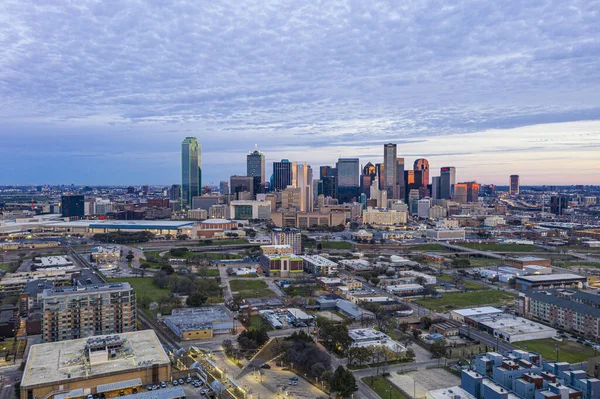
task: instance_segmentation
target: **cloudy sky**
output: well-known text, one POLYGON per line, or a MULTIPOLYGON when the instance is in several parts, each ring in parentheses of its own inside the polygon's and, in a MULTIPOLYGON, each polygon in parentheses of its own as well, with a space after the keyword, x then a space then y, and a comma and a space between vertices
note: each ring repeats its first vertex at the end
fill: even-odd
POLYGON ((79 184, 170 184, 179 181, 180 143, 185 136, 196 136, 202 143, 205 182, 217 182, 233 174, 245 174, 245 155, 256 143, 266 154, 268 165, 282 158, 309 162, 314 166, 334 163, 338 156, 359 156, 362 162, 381 162, 384 142, 397 142, 399 154, 409 163, 420 156, 428 158, 433 169, 448 165, 456 166, 459 179, 507 185, 508 174, 520 173, 522 184, 600 184, 600 0, 465 1, 261 0, 249 1, 3 0, 0 4, 0 184, 72 183, 79 184))

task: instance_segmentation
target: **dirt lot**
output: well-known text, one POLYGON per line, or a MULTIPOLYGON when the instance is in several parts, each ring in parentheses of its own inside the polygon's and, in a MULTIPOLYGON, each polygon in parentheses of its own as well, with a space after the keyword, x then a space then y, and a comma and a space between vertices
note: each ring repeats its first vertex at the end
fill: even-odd
POLYGON ((416 398, 425 398, 427 391, 455 386, 461 383, 460 378, 441 368, 435 369, 426 369, 410 372, 403 374, 392 374, 389 378, 393 383, 410 395, 416 394, 416 398))

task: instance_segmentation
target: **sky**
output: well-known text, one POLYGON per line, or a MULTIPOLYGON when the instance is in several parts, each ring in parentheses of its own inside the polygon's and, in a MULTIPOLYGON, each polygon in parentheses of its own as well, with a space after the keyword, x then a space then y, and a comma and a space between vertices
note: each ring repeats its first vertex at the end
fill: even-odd
POLYGON ((266 154, 268 175, 274 160, 308 161, 315 169, 320 165, 333 165, 339 156, 359 157, 362 163, 383 161, 383 143, 394 142, 408 165, 421 156, 429 159, 433 176, 443 166, 456 166, 458 180, 507 185, 509 174, 520 174, 522 184, 600 184, 600 0, 415 1, 343 0, 170 1, 162 0, 3 0, 0 4, 0 184, 173 184, 180 180, 180 142, 187 136, 196 136, 202 144, 204 183, 217 183, 233 174, 245 174, 245 155, 256 146, 266 154))

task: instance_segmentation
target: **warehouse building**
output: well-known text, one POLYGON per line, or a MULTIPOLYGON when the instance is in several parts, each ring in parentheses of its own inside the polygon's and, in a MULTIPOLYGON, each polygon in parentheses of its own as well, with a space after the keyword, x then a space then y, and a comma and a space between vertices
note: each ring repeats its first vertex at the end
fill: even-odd
POLYGON ((519 276, 515 278, 516 288, 522 291, 526 291, 531 289, 538 290, 553 288, 582 288, 587 282, 587 278, 579 275, 568 273, 563 274, 539 275, 523 276, 519 276))
POLYGON ((509 343, 539 339, 551 338, 557 335, 557 330, 532 321, 505 313, 497 313, 499 314, 477 315, 471 316, 465 320, 465 323, 509 343))
POLYGON ((184 308, 174 309, 171 315, 163 318, 164 323, 182 340, 192 340, 212 338, 216 334, 223 334, 230 333, 233 328, 233 317, 224 305, 216 306, 196 308, 184 308))
POLYGON ((131 394, 134 388, 138 389, 147 384, 152 384, 171 379, 171 368, 170 361, 153 330, 142 331, 58 342, 33 345, 28 355, 20 388, 20 399, 28 399, 48 397, 62 397, 84 398, 88 395, 104 393, 108 397, 131 394))

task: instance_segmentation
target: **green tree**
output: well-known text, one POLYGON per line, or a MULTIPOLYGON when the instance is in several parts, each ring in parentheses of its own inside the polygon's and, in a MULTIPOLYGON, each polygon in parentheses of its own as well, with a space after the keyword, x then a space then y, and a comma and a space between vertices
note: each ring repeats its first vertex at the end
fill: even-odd
POLYGON ((187 297, 186 304, 187 306, 194 307, 200 307, 204 305, 208 299, 208 298, 205 294, 201 292, 197 292, 187 297))
POLYGON ((342 366, 339 366, 335 371, 331 379, 330 386, 332 391, 336 393, 338 396, 343 398, 348 397, 358 390, 355 378, 353 374, 342 366))

